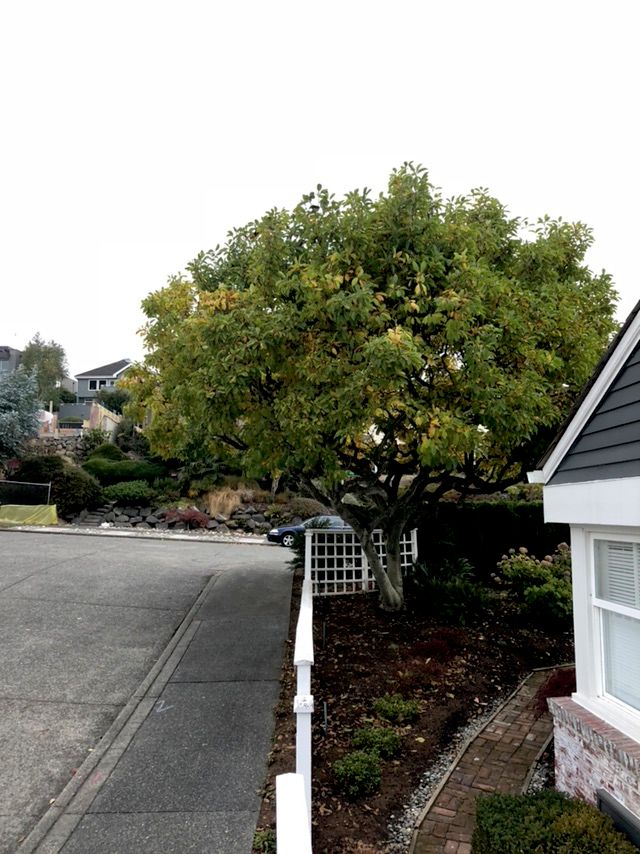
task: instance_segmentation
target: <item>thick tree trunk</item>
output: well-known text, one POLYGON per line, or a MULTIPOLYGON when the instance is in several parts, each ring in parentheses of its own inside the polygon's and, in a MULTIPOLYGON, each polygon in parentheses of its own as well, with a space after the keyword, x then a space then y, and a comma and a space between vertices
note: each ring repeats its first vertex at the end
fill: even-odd
POLYGON ((357 532, 365 555, 370 565, 379 590, 381 608, 390 611, 397 611, 402 609, 404 605, 401 570, 400 571, 398 588, 393 582, 388 571, 385 571, 374 544, 370 532, 357 532))
POLYGON ((403 591, 403 579, 400 542, 402 535, 402 531, 395 528, 384 532, 385 538, 387 557, 387 574, 392 585, 401 598, 404 600, 403 591))

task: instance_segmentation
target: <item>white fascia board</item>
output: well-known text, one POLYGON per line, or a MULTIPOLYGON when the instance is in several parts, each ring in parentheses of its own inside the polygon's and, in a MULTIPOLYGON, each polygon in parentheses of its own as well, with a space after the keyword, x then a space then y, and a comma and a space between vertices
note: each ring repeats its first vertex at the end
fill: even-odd
POLYGON ((557 522, 575 525, 605 525, 621 527, 640 527, 640 477, 631 477, 588 482, 552 485, 544 487, 544 517, 546 522, 557 522))
POLYGON ((129 368, 131 367, 132 362, 130 361, 120 369, 118 371, 114 372, 113 377, 117 377, 118 376, 129 368))
POLYGON ((542 470, 535 470, 535 471, 527 473, 527 477, 528 483, 532 484, 537 483, 545 483, 544 478, 542 470))
POLYGON ((640 311, 631 323, 624 336, 604 366, 600 374, 573 418, 562 435, 542 470, 542 480, 529 482, 548 482, 575 441, 612 383, 624 365, 640 339, 640 311))

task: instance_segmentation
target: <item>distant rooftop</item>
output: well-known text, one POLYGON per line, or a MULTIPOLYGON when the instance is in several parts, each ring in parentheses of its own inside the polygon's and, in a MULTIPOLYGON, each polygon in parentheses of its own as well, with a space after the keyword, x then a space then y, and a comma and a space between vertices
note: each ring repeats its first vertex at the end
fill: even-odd
POLYGON ((99 377, 103 378, 116 376, 132 363, 131 359, 121 359, 121 360, 80 373, 76 375, 76 379, 88 377, 99 377))

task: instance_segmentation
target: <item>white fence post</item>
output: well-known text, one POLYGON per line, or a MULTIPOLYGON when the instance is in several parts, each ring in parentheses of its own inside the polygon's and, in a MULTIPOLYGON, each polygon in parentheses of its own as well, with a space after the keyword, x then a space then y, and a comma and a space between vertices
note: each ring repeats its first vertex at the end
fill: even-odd
POLYGON ((296 772, 303 776, 305 796, 310 830, 311 826, 312 739, 311 722, 314 706, 314 701, 311 691, 311 668, 314 661, 313 638, 313 603, 311 578, 307 578, 303 583, 294 654, 294 662, 297 672, 297 687, 294 702, 294 712, 296 716, 296 772))
POLYGON ((306 802, 304 790, 304 781, 299 774, 288 773, 276 776, 276 822, 277 850, 278 854, 312 854, 310 826, 306 812, 306 802))

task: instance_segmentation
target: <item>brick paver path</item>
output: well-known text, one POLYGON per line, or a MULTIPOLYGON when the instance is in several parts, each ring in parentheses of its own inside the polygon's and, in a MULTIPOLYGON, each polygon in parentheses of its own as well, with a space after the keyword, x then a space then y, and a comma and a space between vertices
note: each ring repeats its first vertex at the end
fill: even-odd
POLYGON ((552 670, 542 670, 533 672, 470 743, 448 773, 428 805, 413 839, 409 854, 471 854, 471 841, 475 820, 475 802, 479 794, 493 792, 520 793, 532 766, 552 732, 552 721, 548 711, 538 717, 532 701, 538 689, 548 678, 552 670))

